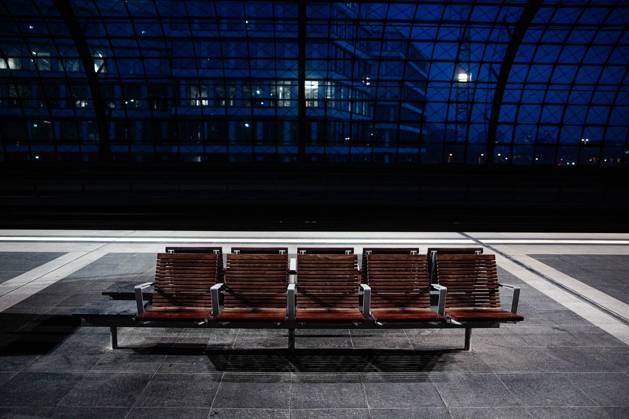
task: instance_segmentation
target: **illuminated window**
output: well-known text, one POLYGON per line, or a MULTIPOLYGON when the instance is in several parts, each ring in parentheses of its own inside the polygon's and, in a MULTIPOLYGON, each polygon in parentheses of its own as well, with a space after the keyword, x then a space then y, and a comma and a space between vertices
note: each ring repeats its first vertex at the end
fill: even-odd
POLYGON ((94 71, 97 73, 102 73, 106 72, 106 67, 103 53, 97 51, 94 55, 93 59, 94 67, 94 71))
POLYGON ((32 60, 36 66, 39 71, 51 71, 51 66, 50 53, 42 51, 32 51, 32 56, 34 57, 32 60))
POLYGON ((229 85, 226 87, 223 85, 217 85, 214 90, 215 94, 216 102, 217 106, 235 106, 236 87, 229 85))
POLYGON ((63 62, 63 68, 59 69, 62 71, 64 70, 68 72, 78 72, 80 68, 79 65, 79 60, 77 59, 64 59, 63 62))
POLYGON ((326 84, 325 89, 325 96, 326 102, 328 107, 334 107, 335 89, 335 88, 334 82, 331 82, 331 81, 326 84))
POLYGON ((291 81, 277 81, 275 88, 275 95, 277 98, 277 106, 282 107, 291 107, 291 81))
POLYGON ((305 89, 306 107, 318 107, 318 95, 319 81, 305 80, 305 89))
POLYGON ((0 69, 10 69, 12 70, 21 68, 21 62, 18 58, 12 57, 8 57, 6 60, 1 58, 0 59, 0 69))
POLYGON ((189 85, 189 90, 190 106, 208 106, 209 102, 207 92, 207 86, 189 85))

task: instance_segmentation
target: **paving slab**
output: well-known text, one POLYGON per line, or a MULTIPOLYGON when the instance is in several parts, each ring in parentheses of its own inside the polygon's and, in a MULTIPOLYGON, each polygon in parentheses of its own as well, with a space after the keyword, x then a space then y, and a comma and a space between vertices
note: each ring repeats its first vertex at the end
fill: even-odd
POLYGON ((136 407, 211 407, 213 401, 221 379, 221 374, 155 374, 140 395, 136 407))
POLYGON ((334 409, 291 409, 290 414, 291 419, 364 419, 371 418, 369 409, 364 408, 360 409, 336 408, 334 409))
POLYGON ((629 255, 548 255, 530 254, 531 257, 597 289, 628 304, 629 304, 629 255))
POLYGON ((496 407, 518 406, 522 404, 516 397, 495 374, 487 373, 447 373, 436 376, 431 376, 432 381, 439 392, 446 406, 455 408, 464 407, 487 407, 491 406, 496 407))
POLYGON ((293 379, 291 390, 291 409, 315 409, 338 408, 361 408, 365 409, 368 407, 360 375, 342 374, 296 374, 293 379))
POLYGON ((133 373, 135 374, 125 373, 90 373, 82 375, 81 380, 60 400, 59 405, 64 406, 97 407, 130 407, 134 405, 138 399, 142 391, 148 383, 151 376, 147 374, 133 373))
POLYGON ((182 417, 188 419, 207 419, 210 413, 210 408, 190 408, 174 407, 168 408, 161 406, 152 408, 144 407, 138 407, 131 409, 125 419, 171 419, 175 417, 182 417))
POLYGON ((2 251, 0 254, 0 283, 2 283, 46 263, 63 255, 65 252, 8 252, 2 251))
POLYGON ((21 372, 0 386, 0 406, 21 407, 38 407, 55 406, 82 378, 79 374, 39 372, 21 372))
POLYGON ((451 416, 448 410, 444 407, 423 407, 419 408, 406 409, 394 408, 387 409, 371 408, 369 412, 372 419, 450 419, 451 416))
POLYGON ((221 418, 230 419, 249 419, 253 418, 260 419, 290 419, 290 414, 289 409, 279 409, 259 408, 255 409, 251 408, 215 408, 210 411, 209 419, 221 418))
POLYGON ((65 418, 70 419, 80 418, 101 419, 118 419, 126 416, 129 411, 129 408, 116 408, 94 407, 69 407, 61 406, 55 408, 52 413, 51 417, 57 419, 65 418))
POLYGON ((629 407, 629 374, 608 372, 606 373, 583 373, 571 374, 568 376, 571 382, 591 399, 594 405, 610 407, 629 407))
POLYGON ((556 374, 541 373, 525 374, 498 374, 497 376, 505 385, 517 398, 523 405, 556 406, 590 406, 594 404, 592 400, 577 386, 571 382, 568 374, 554 373, 556 374))
POLYGON ((391 409, 395 408, 410 409, 421 407, 443 407, 444 403, 435 385, 428 375, 424 374, 413 374, 407 375, 368 373, 363 375, 364 386, 369 406, 372 408, 391 409))
POLYGON ((217 408, 261 408, 288 409, 289 405, 291 388, 291 378, 290 374, 241 374, 225 373, 218 390, 213 406, 217 408))
POLYGON ((449 410, 450 416, 454 419, 528 419, 533 417, 530 414, 525 408, 521 407, 468 407, 464 408, 450 408, 449 410))

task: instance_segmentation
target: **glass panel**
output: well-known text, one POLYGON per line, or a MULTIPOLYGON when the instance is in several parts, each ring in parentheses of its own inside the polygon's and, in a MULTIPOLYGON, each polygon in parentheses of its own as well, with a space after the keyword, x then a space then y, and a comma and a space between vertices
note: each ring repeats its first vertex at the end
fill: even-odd
POLYGON ((15 133, 3 136, 3 160, 34 159, 33 143, 40 145, 36 155, 50 159, 94 160, 100 133, 107 133, 116 158, 129 161, 178 160, 194 163, 223 160, 292 162, 302 159, 319 163, 482 165, 492 162, 519 165, 593 165, 606 167, 625 164, 628 148, 627 32, 626 19, 629 7, 623 2, 604 0, 593 2, 543 2, 526 31, 511 66, 505 66, 505 55, 527 2, 356 2, 204 1, 114 2, 107 0, 70 0, 89 51, 82 58, 54 2, 36 0, 28 2, 4 2, 0 35, 0 121, 4 125, 24 121, 20 145, 14 147, 15 133), (504 87, 502 102, 494 104, 495 94, 504 87), (505 86, 498 86, 499 77, 507 77, 505 86))

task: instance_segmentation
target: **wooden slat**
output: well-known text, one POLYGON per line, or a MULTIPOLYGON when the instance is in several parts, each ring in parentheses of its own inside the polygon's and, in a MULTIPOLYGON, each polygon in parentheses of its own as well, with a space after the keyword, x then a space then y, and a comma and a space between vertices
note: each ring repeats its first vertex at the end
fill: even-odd
MULTIPOLYGON (((176 317, 176 313, 181 311, 200 310, 204 312, 211 308, 211 294, 210 289, 216 282, 219 270, 219 258, 217 254, 211 253, 159 253, 157 257, 155 279, 155 291, 151 305, 146 311, 170 312, 167 317, 176 317)), ((184 317, 190 314, 179 314, 184 317)), ((148 316, 160 316, 152 314, 148 316)))
POLYGON ((165 248, 165 253, 175 253, 198 254, 217 254, 217 282, 222 279, 223 269, 223 255, 221 247, 210 247, 188 246, 176 246, 174 247, 170 246, 165 248))
MULTIPOLYGON (((288 284, 288 258, 287 251, 283 254, 273 253, 267 248, 267 253, 247 252, 227 255, 227 268, 225 274, 225 282, 224 305, 225 309, 259 309, 286 308, 286 292, 288 284)), ((234 316, 241 311, 233 311, 234 316)))
POLYGON ((483 248, 464 248, 456 247, 454 248, 427 248, 428 264, 428 269, 431 281, 433 282, 437 282, 436 274, 436 270, 433 264, 433 259, 432 257, 433 253, 437 255, 447 255, 466 254, 470 255, 475 254, 483 254, 483 248))
POLYGON ((297 263, 298 272, 297 281, 297 309, 316 308, 359 308, 358 289, 360 279, 357 268, 357 256, 341 254, 300 254, 297 263))
POLYGON ((372 254, 367 256, 366 260, 368 272, 367 277, 368 283, 372 290, 371 304, 373 308, 383 309, 388 308, 393 309, 414 308, 421 309, 430 308, 429 281, 427 269, 427 259, 425 255, 399 254, 372 254))
POLYGON ((419 248, 364 248, 363 253, 365 256, 370 255, 404 255, 419 254, 419 248))
POLYGON ((353 308, 349 309, 345 308, 308 308, 306 309, 297 309, 296 317, 298 321, 358 321, 363 320, 363 316, 358 308, 353 308))
POLYGON ((349 255, 354 254, 354 249, 350 247, 346 248, 336 247, 329 248, 331 247, 302 247, 297 249, 297 254, 309 254, 316 255, 314 254, 331 255, 349 255))
POLYGON ((241 248, 237 247, 231 247, 231 254, 256 254, 260 255, 275 254, 288 254, 288 248, 284 247, 245 247, 241 248))
POLYGON ((452 309, 457 308, 500 308, 500 303, 497 270, 496 266, 495 255, 455 254, 438 254, 436 261, 436 270, 439 283, 447 287, 448 291, 446 302, 446 308, 452 309))
POLYGON ((278 321, 284 320, 286 315, 286 310, 283 308, 256 308, 252 309, 246 308, 227 308, 222 310, 218 317, 218 320, 247 320, 278 321))
POLYGON ((368 282, 368 276, 369 268, 367 259, 369 255, 404 255, 419 254, 419 248, 364 248, 362 254, 362 270, 363 282, 368 282))
POLYGON ((371 312, 373 318, 378 321, 421 321, 423 320, 428 321, 433 321, 441 318, 436 312, 428 308, 374 308, 371 312))

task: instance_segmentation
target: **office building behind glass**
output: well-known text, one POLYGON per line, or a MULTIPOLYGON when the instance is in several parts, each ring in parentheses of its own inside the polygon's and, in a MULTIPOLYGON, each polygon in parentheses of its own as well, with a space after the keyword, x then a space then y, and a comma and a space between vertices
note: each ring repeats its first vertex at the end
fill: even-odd
POLYGON ((315 2, 247 1, 48 1, 0 2, 0 76, 1 160, 8 162, 29 160, 93 162, 102 160, 140 162, 303 162, 416 165, 497 163, 519 165, 572 166, 577 165, 618 166, 628 163, 629 96, 627 86, 629 8, 620 2, 574 3, 544 3, 535 11, 505 75, 502 70, 519 23, 528 11, 526 3, 500 2, 441 3, 437 2, 315 2), (81 46, 86 45, 90 56, 81 55, 81 46), (503 95, 496 104, 497 90, 503 95))

